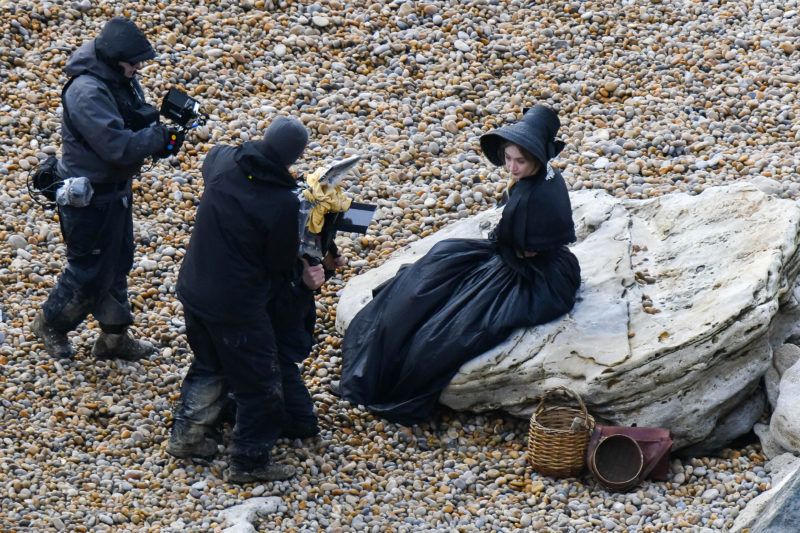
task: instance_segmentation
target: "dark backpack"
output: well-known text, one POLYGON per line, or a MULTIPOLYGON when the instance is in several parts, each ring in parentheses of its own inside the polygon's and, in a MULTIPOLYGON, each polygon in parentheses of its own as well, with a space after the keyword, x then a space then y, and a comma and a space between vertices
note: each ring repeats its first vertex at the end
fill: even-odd
POLYGON ((57 166, 59 160, 54 156, 50 156, 40 164, 36 170, 30 178, 29 189, 32 187, 50 202, 55 202, 56 192, 63 179, 58 174, 57 166))

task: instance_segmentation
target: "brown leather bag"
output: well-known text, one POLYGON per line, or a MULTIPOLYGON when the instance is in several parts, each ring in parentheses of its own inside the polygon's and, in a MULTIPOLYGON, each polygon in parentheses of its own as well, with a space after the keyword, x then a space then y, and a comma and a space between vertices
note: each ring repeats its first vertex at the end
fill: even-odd
POLYGON ((669 453, 673 442, 668 429, 649 427, 622 427, 596 425, 587 448, 587 465, 597 481, 613 490, 628 490, 636 486, 646 479, 666 481, 669 475, 669 453), (623 479, 614 479, 614 473, 618 473, 623 479), (623 436, 628 438, 614 438, 608 439, 613 436, 623 436))

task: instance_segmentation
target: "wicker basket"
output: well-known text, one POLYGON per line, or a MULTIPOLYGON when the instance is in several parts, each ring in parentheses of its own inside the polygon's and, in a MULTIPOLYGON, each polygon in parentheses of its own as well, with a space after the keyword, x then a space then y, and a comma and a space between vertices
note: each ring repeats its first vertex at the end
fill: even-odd
POLYGON ((547 392, 541 397, 539 405, 531 417, 528 438, 528 458, 533 468, 540 474, 552 477, 575 477, 584 469, 586 450, 595 422, 593 417, 588 414, 585 404, 579 395, 564 387, 558 387, 547 392), (560 405, 545 406, 546 400, 556 393, 562 393, 577 400, 579 408, 560 405), (576 417, 580 424, 576 429, 572 427, 576 417))

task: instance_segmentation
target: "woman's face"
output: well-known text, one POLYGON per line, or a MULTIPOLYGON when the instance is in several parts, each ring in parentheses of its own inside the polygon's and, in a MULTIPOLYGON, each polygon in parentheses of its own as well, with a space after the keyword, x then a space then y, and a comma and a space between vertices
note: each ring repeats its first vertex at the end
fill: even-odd
POLYGON ((535 174, 538 169, 538 165, 536 161, 527 157, 517 145, 511 144, 505 148, 504 153, 506 170, 510 173, 513 180, 517 181, 522 178, 535 174))

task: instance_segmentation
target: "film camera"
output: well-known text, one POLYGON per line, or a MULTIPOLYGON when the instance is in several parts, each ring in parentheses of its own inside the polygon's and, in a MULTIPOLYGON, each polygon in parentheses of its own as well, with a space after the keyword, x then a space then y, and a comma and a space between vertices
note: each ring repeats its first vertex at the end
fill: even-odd
POLYGON ((161 115, 178 125, 181 132, 185 132, 191 129, 205 124, 209 116, 199 110, 201 106, 200 102, 179 89, 171 88, 163 99, 160 111, 161 115))
MULTIPOLYGON (((308 226, 310 213, 315 204, 315 199, 307 197, 302 188, 298 195, 300 202, 299 218, 300 240, 300 255, 311 265, 320 264, 334 239, 338 231, 358 233, 365 234, 373 218, 377 206, 369 204, 351 202, 345 211, 329 211, 325 214, 322 230, 317 233, 312 232, 308 226)), ((329 164, 316 173, 314 180, 322 186, 322 191, 334 189, 341 191, 340 182, 348 172, 354 168, 361 157, 357 155, 341 160, 335 161, 329 164)))

